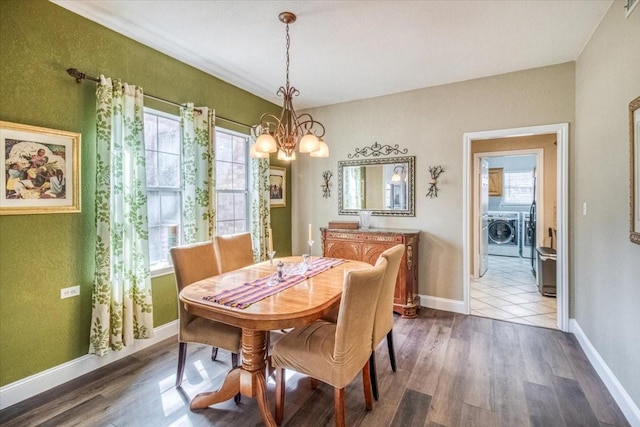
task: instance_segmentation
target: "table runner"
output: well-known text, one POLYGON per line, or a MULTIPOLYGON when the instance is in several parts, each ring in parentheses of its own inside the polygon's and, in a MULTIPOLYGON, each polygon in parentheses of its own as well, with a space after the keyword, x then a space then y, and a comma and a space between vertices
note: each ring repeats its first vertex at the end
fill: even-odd
POLYGON ((238 287, 224 291, 214 295, 202 297, 204 300, 236 308, 243 309, 269 296, 273 295, 299 283, 346 261, 342 259, 326 258, 321 257, 313 259, 311 268, 304 274, 287 276, 283 281, 271 286, 267 286, 270 275, 244 284, 238 287))

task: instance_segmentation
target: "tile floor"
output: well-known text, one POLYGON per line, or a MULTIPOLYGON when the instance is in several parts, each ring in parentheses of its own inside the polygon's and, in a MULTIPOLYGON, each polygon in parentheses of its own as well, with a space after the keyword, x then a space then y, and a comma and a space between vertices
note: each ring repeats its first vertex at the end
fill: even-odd
POLYGON ((470 283, 471 309, 471 314, 474 315, 524 324, 553 328, 557 328, 557 312, 556 298, 542 296, 538 291, 535 278, 531 272, 529 259, 512 257, 496 256, 489 256, 489 267, 484 276, 478 279, 472 279, 470 283))

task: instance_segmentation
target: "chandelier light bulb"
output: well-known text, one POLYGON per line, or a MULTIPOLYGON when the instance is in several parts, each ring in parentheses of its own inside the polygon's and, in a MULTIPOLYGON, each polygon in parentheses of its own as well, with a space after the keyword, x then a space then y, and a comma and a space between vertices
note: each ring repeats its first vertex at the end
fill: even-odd
POLYGON ((296 159, 296 155, 293 151, 289 157, 283 150, 278 150, 278 152, 277 159, 280 160, 287 161, 291 161, 296 159))
POLYGON ((273 153, 279 150, 277 146, 276 141, 273 136, 270 135, 266 129, 262 133, 257 139, 255 143, 256 147, 256 152, 263 153, 273 153))
POLYGON ((256 151, 256 143, 253 143, 250 147, 250 158, 269 158, 269 153, 265 153, 256 151))
POLYGON ((311 153, 320 149, 320 142, 318 138, 309 131, 301 138, 299 144, 299 153, 311 153))
POLYGON ((311 157, 318 158, 324 158, 329 157, 329 150, 328 146, 325 141, 321 138, 319 140, 319 146, 318 150, 312 151, 310 154, 311 157))

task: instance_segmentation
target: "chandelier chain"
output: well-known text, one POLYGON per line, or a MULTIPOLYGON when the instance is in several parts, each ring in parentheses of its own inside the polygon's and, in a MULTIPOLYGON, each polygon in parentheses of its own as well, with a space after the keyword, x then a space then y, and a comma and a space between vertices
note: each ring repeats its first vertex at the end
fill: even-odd
POLYGON ((289 68, 290 60, 289 56, 290 42, 289 29, 289 25, 287 22, 286 27, 286 88, 288 91, 289 87, 289 68))

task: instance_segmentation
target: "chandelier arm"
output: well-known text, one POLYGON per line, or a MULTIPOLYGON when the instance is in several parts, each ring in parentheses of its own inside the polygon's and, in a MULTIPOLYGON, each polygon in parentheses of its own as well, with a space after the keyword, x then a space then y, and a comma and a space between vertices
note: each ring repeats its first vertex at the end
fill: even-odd
POLYGON ((296 132, 300 135, 304 135, 308 131, 314 134, 316 137, 321 138, 325 135, 325 127, 319 122, 313 119, 312 115, 305 113, 298 116, 297 129, 300 130, 296 132))

